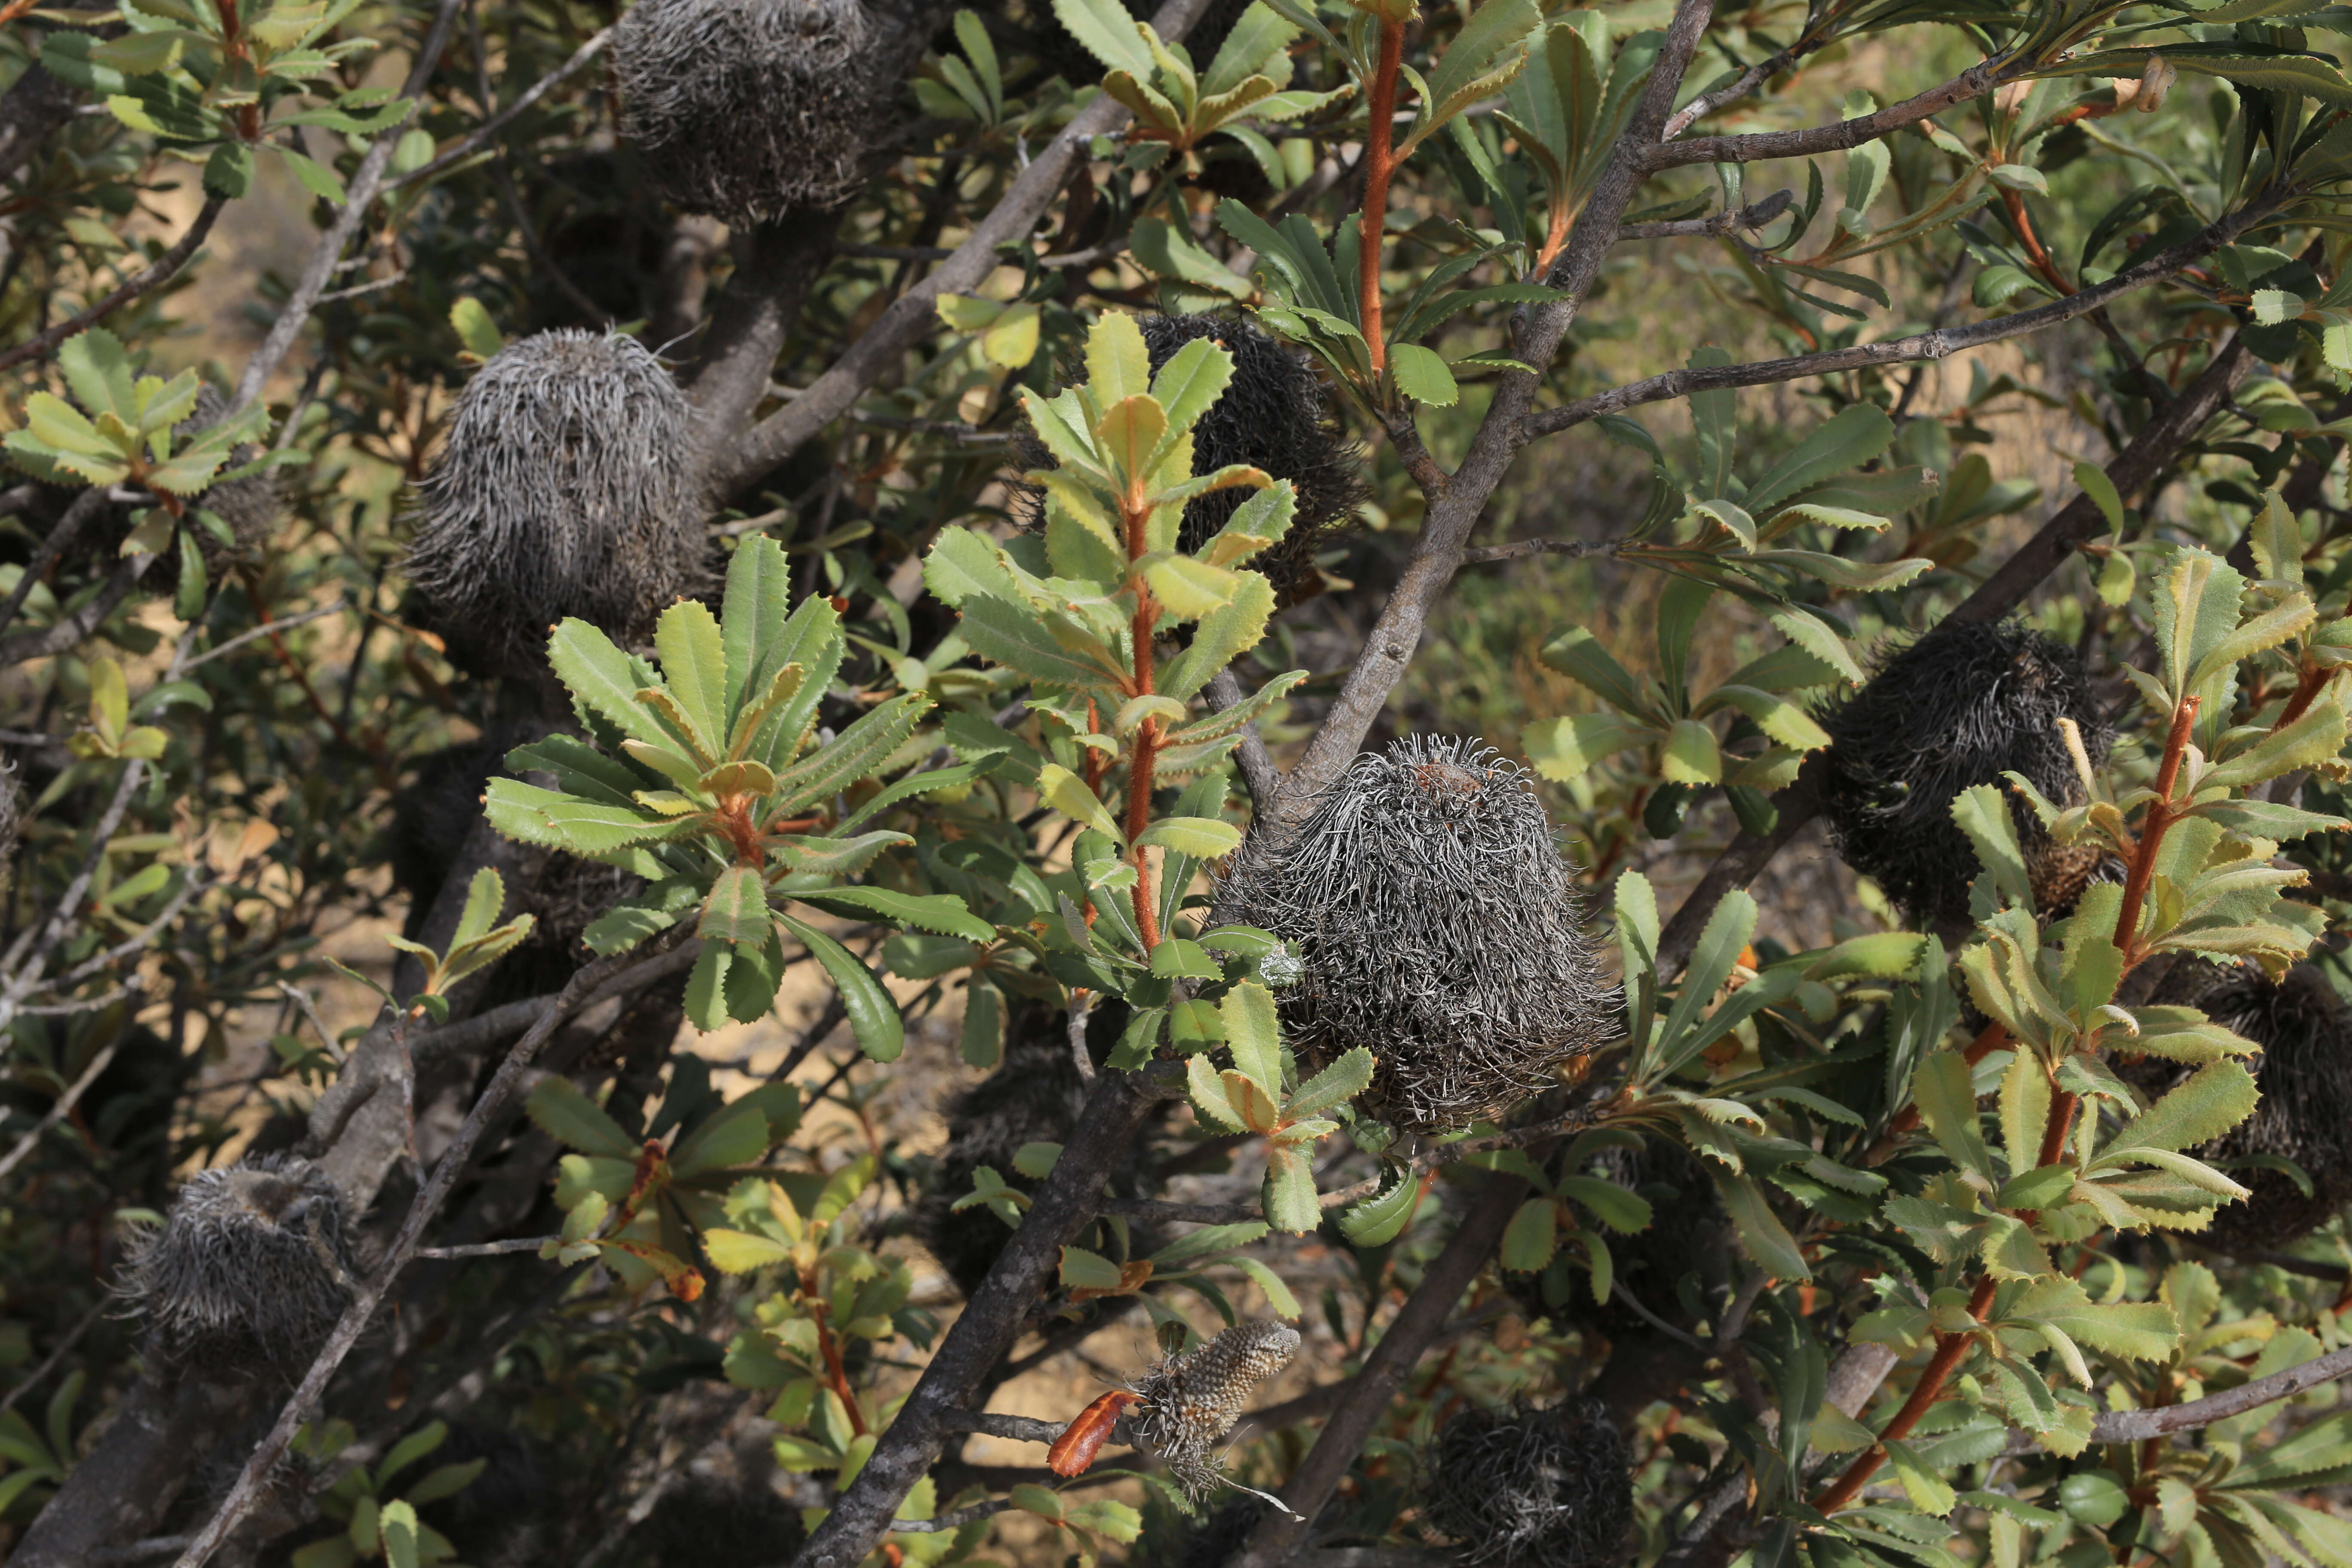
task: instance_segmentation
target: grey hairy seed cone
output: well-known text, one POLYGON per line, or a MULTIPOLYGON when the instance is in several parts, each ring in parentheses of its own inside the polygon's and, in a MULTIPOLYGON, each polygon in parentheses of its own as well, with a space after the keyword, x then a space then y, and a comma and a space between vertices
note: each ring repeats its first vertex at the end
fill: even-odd
MULTIPOLYGON (((2352 1204, 2352 1011, 2320 970, 2299 964, 2275 984, 2254 966, 2221 966, 2183 956, 2158 986, 2152 1003, 2195 1006, 2213 1021, 2263 1047, 2260 1056, 2247 1059, 2262 1095, 2252 1116, 2220 1138, 2191 1151, 2200 1159, 2227 1162, 2259 1156, 2284 1157, 2302 1168, 2315 1189, 2308 1197, 2286 1173, 2263 1167, 2241 1167, 2227 1172, 2253 1195, 2219 1207, 2205 1236, 2225 1250, 2260 1251, 2284 1247, 2309 1235, 2352 1204)), ((2119 1063, 2119 1073, 2151 1099, 2161 1096, 2195 1069, 2153 1058, 2119 1063)))
POLYGON ((1237 1323, 1196 1350, 1163 1360, 1138 1380, 1134 1390, 1142 1399, 1127 1418, 1136 1444, 1160 1458, 1188 1499, 1197 1503, 1213 1492, 1223 1473, 1218 1447, 1240 1418, 1255 1386, 1287 1365, 1302 1342, 1297 1330, 1277 1321, 1237 1323))
POLYGON ((1425 1463, 1428 1481, 1423 1520, 1435 1532, 1454 1543, 1456 1562, 1517 1568, 1591 1568, 1625 1559, 1633 1518, 1631 1480, 1623 1438, 1595 1401, 1576 1406, 1501 1413, 1473 1408, 1462 1411, 1441 1430, 1425 1463))
POLYGON ((681 207, 741 225, 773 218, 791 207, 832 207, 860 186, 877 98, 861 65, 874 31, 857 0, 639 0, 618 25, 612 49, 624 107, 623 133, 643 157, 656 190, 681 207))
POLYGON ((1612 998, 1596 970, 1571 870, 1523 770, 1476 742, 1408 736, 1382 753, 1361 754, 1291 837, 1273 845, 1255 834, 1233 857, 1219 883, 1219 918, 1270 930, 1297 951, 1301 978, 1279 994, 1286 1036, 1303 1056, 1320 1062, 1361 1044, 1379 1060, 1368 1103, 1398 1127, 1422 1131, 1462 1126, 1555 1083, 1557 1069, 1608 1037, 1615 1026, 1612 998))
MULTIPOLYGON (((1206 314, 1140 316, 1138 320, 1155 374, 1188 343, 1211 337, 1233 356, 1233 375, 1224 393, 1195 426, 1192 473, 1202 476, 1232 464, 1247 464, 1294 485, 1296 510, 1289 530, 1276 544, 1245 564, 1271 579, 1284 605, 1321 591, 1314 553, 1351 525, 1370 492, 1362 476, 1363 454, 1343 433, 1328 394, 1308 361, 1244 319, 1206 314)), ((1254 491, 1237 489, 1201 496, 1186 505, 1178 547, 1193 552, 1220 531, 1254 491)), ((1015 458, 1027 468, 1053 468, 1052 457, 1024 424, 1015 458)), ((1016 512, 1034 522, 1042 517, 1042 492, 1024 484, 1015 494, 1016 512)))
POLYGON ((268 1156, 196 1173, 182 1187, 163 1225, 138 1235, 115 1292, 145 1326, 151 1352, 167 1368, 211 1382, 291 1379, 300 1373, 352 1299, 357 1268, 341 1202, 330 1179, 301 1160, 268 1156))
MULTIPOLYGON (((284 490, 276 469, 214 485, 193 500, 191 507, 211 511, 230 530, 235 544, 226 544, 210 529, 195 522, 194 534, 209 572, 216 575, 229 564, 234 553, 256 547, 273 531, 287 510, 284 490)), ((217 389, 207 384, 200 390, 194 412, 174 430, 174 440, 183 441, 226 417, 228 401, 217 389)), ((223 471, 252 462, 257 455, 250 445, 234 447, 223 471)))
MULTIPOLYGON (((1818 716, 1833 741, 1823 758, 1822 799, 1833 843, 1849 868, 1875 880, 1916 922, 1967 925, 1969 886, 1981 868, 1972 847, 1949 814, 1953 799, 1969 786, 2002 784, 2003 772, 2017 771, 2059 805, 2078 799, 2080 787, 2057 721, 2074 720, 2094 767, 2105 761, 2114 734, 2072 649, 2020 625, 1948 622, 1883 658, 1871 681, 1856 694, 1835 700, 1818 716)), ((2032 859, 2063 859, 2031 812, 2012 796, 2012 812, 2032 859)), ((2073 885, 2061 901, 2070 904, 2087 868, 2053 864, 2049 879, 2073 885)))
POLYGON ((415 538, 404 567, 456 650, 500 672, 535 668, 552 625, 570 616, 588 620, 625 644, 643 641, 663 607, 702 586, 703 538, 692 467, 691 416, 685 398, 654 353, 626 335, 559 328, 509 344, 478 371, 458 399, 433 467, 419 488, 415 538))

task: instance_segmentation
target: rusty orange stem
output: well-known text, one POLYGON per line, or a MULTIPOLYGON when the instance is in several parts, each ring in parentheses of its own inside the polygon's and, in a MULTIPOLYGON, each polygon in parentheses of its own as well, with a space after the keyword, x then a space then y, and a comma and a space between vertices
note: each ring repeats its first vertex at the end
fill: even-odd
POLYGON ((1391 142, 1404 35, 1402 23, 1381 20, 1378 62, 1368 101, 1370 117, 1364 154, 1365 185, 1359 233, 1361 325, 1372 373, 1377 377, 1386 368, 1383 314, 1380 280, 1387 200, 1395 167, 1391 142))
POLYGON ((2126 971, 2135 964, 2137 926, 2158 850, 2172 819, 2171 795, 2201 699, 2192 694, 2181 700, 2175 710, 2155 788, 2157 798, 2149 806, 2126 885, 2113 941, 2124 956, 2126 971))
MULTIPOLYGON (((1882 1434, 1881 1443, 1858 1455, 1835 1482, 1811 1499, 1811 1507, 1824 1514, 1847 1506, 1863 1489, 1886 1459, 1884 1441, 1898 1441, 1906 1436, 1934 1404, 1971 1344, 1972 1332, 1938 1335, 1937 1347, 1907 1400, 1882 1434)), ((1991 1303, 1996 1283, 1989 1277, 1979 1280, 1971 1296, 1968 1310, 1972 1317, 1981 1320, 1991 1303)))

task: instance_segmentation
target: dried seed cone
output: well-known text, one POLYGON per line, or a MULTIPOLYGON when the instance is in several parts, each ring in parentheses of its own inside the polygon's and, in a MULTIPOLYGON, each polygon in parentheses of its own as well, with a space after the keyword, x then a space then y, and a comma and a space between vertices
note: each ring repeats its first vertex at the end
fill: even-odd
MULTIPOLYGON (((256 548, 273 531, 286 512, 286 497, 276 469, 214 485, 191 502, 192 507, 211 511, 229 528, 235 545, 226 545, 209 529, 197 525, 194 534, 209 572, 217 574, 227 566, 234 553, 256 548)), ((225 418, 228 408, 226 397, 208 384, 200 390, 194 412, 174 431, 176 440, 184 440, 225 418)), ((249 444, 235 447, 223 468, 237 468, 254 460, 258 454, 249 444)))
POLYGON ((1571 872, 1524 771, 1479 743, 1412 736, 1357 760, 1292 837, 1275 842, 1255 835, 1232 858, 1220 887, 1218 918, 1269 929, 1298 952, 1301 979, 1280 994, 1286 1038, 1303 1054, 1319 1061, 1362 1044, 1379 1058, 1370 1102, 1395 1125, 1420 1131, 1461 1126, 1555 1083, 1557 1069, 1608 1037, 1614 1025, 1610 994, 1598 976, 1571 872))
POLYGON ((656 189, 683 208, 742 225, 771 219, 789 209, 835 206, 859 187, 877 98, 860 60, 874 41, 872 26, 857 0, 639 0, 618 25, 612 47, 624 107, 623 133, 643 157, 656 189))
POLYGON ((1217 1447, 1240 1418, 1255 1386, 1287 1365, 1302 1342, 1297 1330, 1277 1321, 1238 1323, 1192 1352, 1168 1358, 1143 1375, 1134 1389, 1143 1401, 1129 1414, 1129 1427, 1139 1446, 1160 1457, 1188 1499, 1196 1503, 1213 1492, 1223 1472, 1217 1447))
POLYGON ((342 1203, 328 1177, 301 1160, 266 1156, 197 1173, 184 1185, 163 1225, 138 1237, 117 1289, 130 1313, 144 1321, 151 1352, 164 1365, 216 1383, 298 1377, 352 1298, 357 1265, 346 1231, 342 1203))
MULTIPOLYGON (((2223 967, 2183 957, 2158 985, 2152 1002, 2198 1007, 2210 1019, 2263 1047, 2248 1063, 2262 1094, 2253 1115, 2221 1138, 2192 1152, 2203 1160, 2229 1162, 2259 1156, 2283 1156, 2303 1169, 2315 1189, 2308 1197, 2285 1172, 2256 1166, 2233 1168, 2228 1173, 2253 1195, 2218 1208, 2206 1235, 2225 1251, 2257 1252, 2286 1247, 2323 1226, 2352 1203, 2352 1009, 2317 968, 2298 964, 2276 984, 2253 966, 2223 967)), ((2121 1064, 2121 1074, 2151 1097, 2159 1096, 2194 1069, 2174 1063, 2145 1058, 2121 1064)))
POLYGON ((1633 1519, 1631 1479, 1623 1440, 1596 1401, 1577 1406, 1503 1413, 1470 1408, 1454 1416, 1440 1432, 1427 1461, 1428 1483, 1423 1519, 1433 1530, 1454 1544, 1456 1561, 1470 1564, 1583 1568, 1623 1560, 1633 1519))
MULTIPOLYGON (((1834 846, 1853 870, 1874 879, 1916 922, 1948 925, 1968 923, 1969 886, 1980 868, 1973 849, 1949 814, 1958 793, 2017 771, 2055 803, 2079 801, 2081 789, 2057 721, 2074 720, 2094 766, 2105 761, 2113 735, 2073 650, 2021 625, 1946 622, 1884 659, 1868 685, 1819 715, 1833 742, 1824 755, 1822 797, 1834 846)), ((2036 879, 2052 900, 2045 912, 2069 907, 2093 872, 2061 855, 2036 879)), ((2012 810, 2031 857, 2040 859, 2055 849, 2028 808, 2013 800, 2012 810)))
MULTIPOLYGON (((1233 374, 1225 392, 1194 427, 1193 474, 1202 476, 1235 463, 1253 466, 1294 486, 1296 511, 1284 539, 1245 564, 1272 580, 1281 605, 1297 603, 1322 590, 1314 554, 1351 524, 1369 493, 1362 476, 1362 453, 1344 434, 1327 392, 1309 363, 1245 320, 1206 314, 1138 317, 1154 374, 1188 343, 1211 337, 1233 356, 1233 374)), ((1199 497, 1187 505, 1179 533, 1179 548, 1192 552, 1219 531, 1253 491, 1236 489, 1199 497)), ((1049 453, 1025 431, 1018 455, 1027 468, 1053 467, 1049 453)), ((1039 493, 1024 489, 1024 505, 1035 515, 1039 493)))
POLYGON ((13 881, 16 853, 26 827, 28 801, 13 760, 0 761, 0 892, 5 892, 13 881))
POLYGON ((661 608, 701 585, 703 544, 691 465, 690 414, 682 394, 653 353, 625 335, 562 328, 516 342, 495 355, 467 385, 420 493, 415 539, 405 567, 457 651, 500 672, 535 668, 552 624, 570 616, 587 619, 624 643, 644 640, 661 608))

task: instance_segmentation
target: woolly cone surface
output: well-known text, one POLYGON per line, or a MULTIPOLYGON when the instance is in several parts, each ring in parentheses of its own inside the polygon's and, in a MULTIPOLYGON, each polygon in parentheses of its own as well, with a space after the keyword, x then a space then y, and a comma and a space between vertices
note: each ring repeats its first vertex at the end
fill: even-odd
MULTIPOLYGON (((2298 964, 2275 984, 2255 967, 2221 967, 2183 956, 2157 986, 2152 1003, 2198 1007, 2215 1022, 2263 1047, 2260 1056, 2248 1059, 2262 1097, 2252 1116, 2221 1138, 2192 1151, 2199 1158, 2225 1163, 2252 1157, 2282 1157, 2300 1166, 2315 1189, 2308 1197, 2287 1173, 2261 1166, 2232 1167, 2226 1173, 2252 1191, 2252 1197, 2221 1205, 2205 1235, 2225 1251, 2263 1251, 2286 1247, 2322 1226, 2352 1202, 2352 1010, 2317 968, 2298 964)), ((2125 1059, 2120 1074, 2150 1098, 2160 1095, 2194 1069, 2156 1058, 2125 1059)))
POLYGON ((1429 1458, 1424 1521, 1452 1543, 1458 1562, 1513 1568, 1585 1568, 1622 1559, 1633 1518, 1631 1481, 1623 1440, 1595 1403, 1576 1409, 1521 1410, 1508 1415, 1474 1408, 1463 1410, 1440 1431, 1429 1458))
POLYGON ((662 608, 701 585, 703 548, 698 500, 688 468, 693 444, 688 403, 655 354, 627 336, 559 328, 503 348, 477 373, 459 397, 434 466, 420 487, 415 538, 405 568, 457 649, 499 671, 532 669, 553 624, 581 616, 625 643, 643 641, 662 608))
MULTIPOLYGON (((1309 363, 1251 323, 1236 318, 1199 314, 1138 317, 1155 375, 1185 344, 1212 337, 1234 356, 1233 376, 1224 393, 1194 428, 1193 472, 1197 477, 1233 464, 1250 465, 1294 484, 1296 513, 1285 538, 1247 563, 1274 582, 1281 605, 1294 604, 1321 591, 1314 553, 1350 525, 1370 493, 1362 477, 1363 453, 1344 436, 1325 388, 1309 363)), ((1194 551, 1218 531, 1253 491, 1237 488, 1200 497, 1187 505, 1179 533, 1180 549, 1194 551)), ((1027 468, 1054 467, 1050 455, 1024 426, 1015 457, 1027 468)), ((1019 510, 1033 519, 1040 515, 1041 492, 1022 486, 1019 510)))
POLYGON ((624 107, 623 128, 661 195, 690 212, 711 214, 737 226, 772 218, 791 208, 835 206, 863 184, 862 161, 870 145, 875 96, 858 58, 869 47, 873 29, 856 0, 638 0, 618 25, 612 49, 624 107))
MULTIPOLYGON (((1948 622, 1887 657, 1862 691, 1834 702, 1819 716, 1833 742, 1825 753, 1821 796, 1834 844, 1849 868, 1874 879, 1918 922, 1967 925, 1969 885, 1980 868, 1971 846, 1949 815, 1958 794, 2016 771, 2061 805, 2080 798, 2080 786, 2057 720, 2073 719, 2095 768, 2105 759, 2113 735, 2073 650, 2020 625, 1948 622)), ((2053 861, 2037 879, 2054 904, 2071 905, 2090 869, 2061 861, 2032 812, 2017 802, 2012 810, 2031 858, 2053 861)))
POLYGON ((1297 1330, 1278 1321, 1238 1323, 1193 1351, 1164 1360, 1139 1379, 1134 1389, 1143 1401, 1129 1414, 1129 1425, 1137 1444, 1160 1458, 1188 1499, 1196 1504, 1213 1492, 1223 1473, 1218 1447, 1241 1417, 1256 1385, 1286 1366, 1302 1342, 1297 1330))
MULTIPOLYGON (((194 534, 209 572, 216 576, 226 568, 234 552, 255 548, 272 531, 285 514, 286 498, 277 470, 268 470, 212 486, 191 503, 192 508, 211 511, 229 529, 235 544, 225 543, 211 529, 194 521, 194 534)), ((174 430, 174 441, 183 441, 226 417, 228 401, 217 389, 207 384, 200 390, 194 412, 174 430)), ((223 471, 252 462, 257 455, 250 445, 235 447, 223 471)))
POLYGON ((288 1380, 299 1375, 350 1300, 357 1265, 345 1234, 342 1206, 331 1182, 304 1161, 268 1156, 196 1173, 183 1186, 163 1226, 136 1237, 117 1293, 147 1327, 152 1350, 164 1364, 192 1372, 208 1382, 241 1381, 267 1375, 288 1380))
POLYGON ((1298 950, 1301 979, 1279 994, 1286 1039, 1304 1055, 1322 1061, 1360 1043, 1379 1058, 1369 1103, 1398 1127, 1424 1131, 1465 1125, 1554 1083, 1559 1068, 1588 1051, 1616 1027, 1611 1000, 1596 972, 1571 872, 1525 771, 1471 741, 1409 736, 1383 753, 1364 753, 1322 797, 1297 833, 1277 846, 1254 837, 1234 855, 1219 889, 1219 919, 1268 929, 1298 950))

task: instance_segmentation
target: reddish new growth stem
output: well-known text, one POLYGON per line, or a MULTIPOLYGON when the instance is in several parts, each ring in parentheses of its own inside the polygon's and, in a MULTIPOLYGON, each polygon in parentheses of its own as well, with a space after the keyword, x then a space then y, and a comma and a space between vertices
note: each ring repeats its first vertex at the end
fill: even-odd
MULTIPOLYGON (((1155 882, 1148 848, 1138 841, 1149 825, 1160 725, 1156 718, 1146 718, 1136 729, 1130 771, 1126 830, 1137 879, 1132 894, 1139 931, 1147 954, 1160 944, 1157 922, 1155 882)), ((1140 573, 1132 568, 1146 552, 1150 509, 1143 501, 1144 479, 1133 479, 1122 506, 1125 540, 1130 563, 1129 585, 1137 601, 1131 628, 1134 696, 1149 696, 1154 693, 1155 664, 1153 631, 1160 609, 1140 573)))
POLYGON ((2157 857, 2173 817, 2172 794, 2201 699, 2192 694, 2180 700, 2173 716, 2155 787, 2156 798, 2149 805, 2127 878, 2113 940, 2124 957, 2126 972, 2138 962, 2137 928, 2157 857))
MULTIPOLYGON (((2114 939, 2128 967, 2137 961, 2134 951, 2139 915, 2163 837, 2172 819, 2172 795, 2200 701, 2191 695, 2176 707, 2155 788, 2157 798, 2150 805, 2134 858, 2114 939)), ((1811 1499, 1811 1507, 1825 1514, 1851 1504, 1885 1461, 1885 1442, 1904 1439, 1940 1395, 1973 1341, 1973 1331, 1937 1335, 1937 1349, 1906 1403, 1881 1434, 1881 1442, 1856 1457, 1834 1484, 1811 1499)), ((2056 1091, 2051 1101, 2036 1166, 2056 1164, 2069 1131, 2079 1100, 2070 1092, 2056 1091)), ((1969 1315, 1980 1321, 1992 1302, 1996 1282, 1988 1275, 1977 1283, 1969 1304, 1969 1315)), ((1989 1027, 1969 1052, 1971 1062, 2005 1041, 1997 1026, 1989 1027)), ((2036 1216, 2033 1211, 2020 1211, 2018 1216, 2031 1225, 2036 1216)))
POLYGON ((1380 279, 1388 193, 1396 164, 1392 151, 1392 132, 1404 37, 1403 23, 1384 19, 1381 22, 1378 64, 1369 97, 1370 120, 1363 159, 1364 188, 1359 236, 1361 325, 1372 373, 1377 377, 1385 368, 1383 315, 1380 279))
MULTIPOLYGON (((1885 1442, 1904 1439, 1936 1402, 1970 1345, 1972 1331, 1937 1335, 1937 1350, 1905 1404, 1881 1435, 1881 1443, 1859 1454, 1835 1483, 1811 1499, 1811 1506, 1820 1512, 1831 1513, 1847 1505, 1861 1492, 1885 1460, 1885 1442)), ((1991 1304, 1996 1283, 1989 1275, 1977 1283, 1967 1308, 1971 1317, 1981 1319, 1991 1304)))

